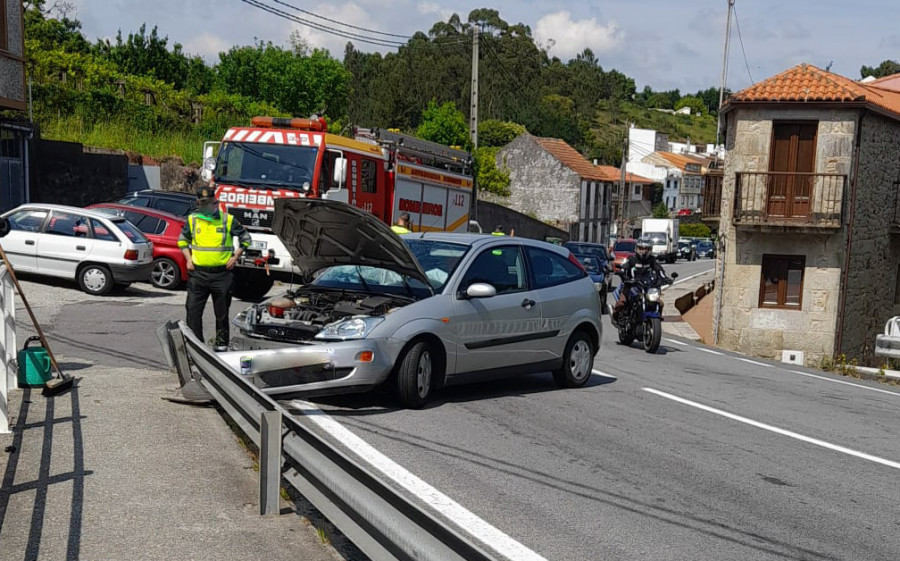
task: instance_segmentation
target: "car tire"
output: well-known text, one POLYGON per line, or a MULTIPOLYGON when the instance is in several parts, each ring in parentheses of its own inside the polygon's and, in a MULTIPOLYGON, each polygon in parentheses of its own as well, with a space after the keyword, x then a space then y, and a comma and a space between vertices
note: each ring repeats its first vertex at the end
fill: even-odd
POLYGON ((274 283, 274 279, 266 274, 264 270, 260 270, 241 268, 236 268, 234 274, 233 295, 241 300, 253 302, 260 302, 272 287, 274 283))
POLYGON ((177 289, 181 285, 182 271, 174 260, 164 257, 154 260, 150 278, 151 284, 158 288, 169 290, 177 289))
POLYGON ((430 397, 439 373, 437 369, 439 364, 435 352, 426 341, 418 341, 408 348, 398 361, 395 373, 397 396, 402 405, 407 408, 418 409, 424 407, 430 397))
POLYGON ((563 388, 576 388, 585 385, 590 378, 593 368, 594 357, 596 353, 593 342, 588 334, 584 330, 580 329, 574 332, 567 343, 563 356, 563 364, 561 368, 554 370, 552 374, 557 385, 563 388))
POLYGON ((115 285, 112 273, 106 266, 95 264, 88 264, 78 269, 77 278, 80 287, 85 293, 95 295, 104 295, 109 293, 115 285))

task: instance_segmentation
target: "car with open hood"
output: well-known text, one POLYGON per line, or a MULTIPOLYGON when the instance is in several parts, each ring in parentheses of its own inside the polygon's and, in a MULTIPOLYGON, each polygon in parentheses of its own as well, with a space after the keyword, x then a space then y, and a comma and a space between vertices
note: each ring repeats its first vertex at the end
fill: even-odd
POLYGON ((277 199, 273 228, 309 282, 242 311, 233 321, 238 330, 232 340, 232 349, 219 355, 268 394, 279 399, 364 391, 386 384, 393 386, 401 402, 408 407, 422 407, 439 387, 549 370, 560 387, 579 387, 589 380, 601 338, 600 305, 593 282, 577 259, 565 248, 526 238, 434 232, 396 235, 379 218, 343 202, 311 199, 277 199))

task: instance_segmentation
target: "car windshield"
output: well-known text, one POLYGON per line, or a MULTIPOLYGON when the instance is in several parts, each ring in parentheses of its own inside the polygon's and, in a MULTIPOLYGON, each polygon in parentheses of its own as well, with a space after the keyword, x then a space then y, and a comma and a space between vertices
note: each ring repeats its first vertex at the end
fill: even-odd
POLYGON ((469 249, 468 245, 417 238, 404 238, 404 241, 425 272, 435 291, 442 290, 447 281, 458 265, 461 259, 469 249))
POLYGON ((315 167, 318 148, 289 145, 230 142, 224 145, 218 156, 215 177, 216 181, 244 186, 265 185, 304 191, 308 189, 311 183, 315 167))
POLYGON ((149 241, 135 226, 126 220, 117 220, 113 222, 125 235, 129 240, 135 243, 148 243, 149 241))
POLYGON ((403 295, 418 299, 425 298, 432 294, 431 290, 418 280, 389 270, 377 267, 357 265, 341 265, 328 268, 321 272, 311 284, 318 287, 383 294, 403 295))
POLYGON ((645 239, 649 240, 652 244, 666 244, 666 235, 661 233, 648 233, 645 239))
POLYGON ((617 242, 614 246, 613 251, 634 252, 635 248, 635 242, 617 242))
POLYGON ((699 242, 696 246, 700 249, 705 249, 703 250, 710 249, 713 245, 709 242, 699 242))

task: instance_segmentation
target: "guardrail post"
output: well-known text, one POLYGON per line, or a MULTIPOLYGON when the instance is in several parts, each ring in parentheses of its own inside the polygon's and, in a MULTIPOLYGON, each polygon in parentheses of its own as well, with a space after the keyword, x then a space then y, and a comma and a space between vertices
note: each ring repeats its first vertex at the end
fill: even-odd
POLYGON ((280 515, 280 490, 282 455, 282 413, 278 411, 262 411, 260 421, 259 477, 260 487, 259 500, 260 515, 280 515))

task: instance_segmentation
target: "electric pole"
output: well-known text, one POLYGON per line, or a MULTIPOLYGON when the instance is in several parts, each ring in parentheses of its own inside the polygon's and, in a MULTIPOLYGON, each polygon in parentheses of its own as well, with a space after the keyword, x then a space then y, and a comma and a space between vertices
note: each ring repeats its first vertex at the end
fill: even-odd
POLYGON ((724 45, 723 64, 722 75, 719 94, 719 106, 717 112, 716 147, 718 147, 720 142, 721 112, 721 108, 724 101, 724 94, 727 76, 730 42, 730 24, 735 0, 728 0, 728 7, 724 45))
POLYGON ((621 172, 619 190, 619 207, 620 205, 618 236, 624 237, 626 218, 627 201, 626 197, 630 195, 626 193, 626 166, 628 159, 628 149, 630 125, 626 120, 626 127, 623 145, 621 167, 621 172))
POLYGON ((473 32, 472 61, 471 105, 470 110, 470 134, 473 152, 478 148, 478 87, 479 65, 479 28, 477 24, 472 26, 473 32))

